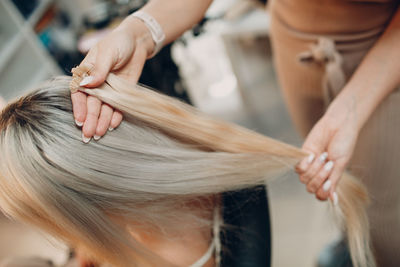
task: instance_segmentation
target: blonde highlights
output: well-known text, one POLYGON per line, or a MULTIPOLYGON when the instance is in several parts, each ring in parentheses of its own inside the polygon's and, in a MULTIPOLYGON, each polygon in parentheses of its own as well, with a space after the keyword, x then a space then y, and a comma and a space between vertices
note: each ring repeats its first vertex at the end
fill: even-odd
MULTIPOLYGON (((87 89, 78 86, 82 73, 77 73, 73 82, 74 88, 95 96, 123 112, 126 119, 117 129, 98 141, 85 144, 80 140, 80 131, 74 124, 68 86, 71 79, 66 77, 58 77, 4 108, 0 118, 0 207, 11 216, 35 224, 73 244, 84 247, 92 256, 117 266, 155 266, 164 260, 153 255, 131 236, 117 218, 127 221, 141 221, 159 230, 176 227, 180 219, 189 216, 199 218, 199 225, 211 226, 211 222, 201 217, 202 209, 194 210, 188 205, 193 199, 210 196, 267 182, 293 167, 306 154, 299 149, 241 127, 211 118, 183 103, 140 86, 132 86, 111 73, 101 88, 87 89)), ((350 175, 345 174, 337 188, 340 204, 336 211, 342 219, 346 229, 354 267, 375 266, 369 244, 369 228, 366 213, 368 198, 364 187, 350 175)))

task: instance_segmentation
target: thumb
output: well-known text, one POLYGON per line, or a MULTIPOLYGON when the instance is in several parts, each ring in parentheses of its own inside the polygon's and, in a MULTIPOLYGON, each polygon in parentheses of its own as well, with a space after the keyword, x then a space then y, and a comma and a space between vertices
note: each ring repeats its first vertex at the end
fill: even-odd
MULTIPOLYGON (((89 63, 84 62, 80 65, 88 65, 90 70, 90 76, 86 77, 81 81, 80 86, 89 87, 96 87, 102 84, 106 79, 111 69, 114 67, 116 59, 113 52, 108 49, 103 49, 99 48, 94 51, 95 55, 95 60, 89 63)), ((88 54, 89 59, 91 55, 88 54)))

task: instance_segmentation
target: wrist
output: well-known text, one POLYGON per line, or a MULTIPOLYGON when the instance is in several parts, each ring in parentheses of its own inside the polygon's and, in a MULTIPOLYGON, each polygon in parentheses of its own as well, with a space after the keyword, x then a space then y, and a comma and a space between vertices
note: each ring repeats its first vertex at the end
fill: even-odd
POLYGON ((360 102, 360 99, 354 91, 344 89, 335 99, 328 108, 325 114, 328 118, 330 118, 337 123, 341 124, 345 123, 349 123, 353 125, 357 131, 360 131, 369 117, 370 113, 360 102))
POLYGON ((116 30, 121 31, 125 34, 130 37, 130 38, 135 44, 135 49, 142 48, 146 50, 148 58, 152 54, 155 49, 155 44, 152 38, 151 33, 148 28, 143 21, 137 18, 132 16, 128 16, 128 17, 124 19, 122 23, 118 26, 116 30))

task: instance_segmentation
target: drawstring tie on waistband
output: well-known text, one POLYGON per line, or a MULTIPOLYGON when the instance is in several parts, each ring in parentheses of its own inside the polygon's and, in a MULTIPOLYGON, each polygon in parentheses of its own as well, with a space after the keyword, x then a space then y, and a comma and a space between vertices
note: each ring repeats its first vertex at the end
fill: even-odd
POLYGON ((317 43, 312 45, 309 51, 302 52, 298 56, 299 62, 306 64, 315 63, 320 64, 324 64, 325 70, 322 80, 322 85, 323 95, 326 106, 330 103, 337 94, 344 86, 346 82, 346 78, 342 67, 343 63, 343 59, 340 53, 336 50, 335 43, 332 39, 324 37, 319 37, 317 43))

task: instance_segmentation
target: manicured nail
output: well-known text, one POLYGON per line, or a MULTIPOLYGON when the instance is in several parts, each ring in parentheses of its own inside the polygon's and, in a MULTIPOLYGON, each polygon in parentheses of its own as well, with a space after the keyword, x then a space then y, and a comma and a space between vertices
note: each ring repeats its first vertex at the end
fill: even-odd
POLYGON ((98 141, 101 137, 102 136, 95 135, 93 136, 94 140, 98 141))
POLYGON ((328 157, 328 153, 327 152, 323 152, 320 156, 319 158, 320 162, 324 162, 327 158, 328 157))
POLYGON ((310 154, 307 158, 307 162, 308 164, 312 163, 315 157, 315 154, 310 154))
POLYGON ((332 196, 332 200, 335 207, 336 206, 338 205, 338 196, 336 192, 333 192, 332 196))
POLYGON ((108 129, 109 131, 113 131, 115 129, 113 127, 109 127, 108 129))
POLYGON ((324 166, 324 170, 326 171, 330 171, 333 167, 334 163, 333 161, 328 161, 324 166))
POLYGON ((327 180, 323 185, 323 191, 326 192, 330 189, 332 183, 331 180, 327 180))
POLYGON ((80 86, 84 86, 87 85, 93 81, 94 77, 92 76, 88 76, 84 78, 83 78, 81 82, 80 81, 80 86))
POLYGON ((82 139, 84 143, 89 143, 89 142, 91 139, 91 137, 86 137, 82 132, 82 139))
POLYGON ((80 127, 83 126, 83 122, 78 122, 80 121, 75 120, 76 125, 80 127))

